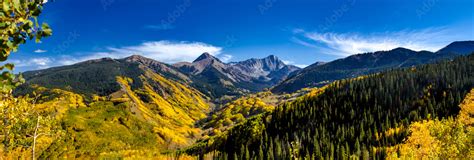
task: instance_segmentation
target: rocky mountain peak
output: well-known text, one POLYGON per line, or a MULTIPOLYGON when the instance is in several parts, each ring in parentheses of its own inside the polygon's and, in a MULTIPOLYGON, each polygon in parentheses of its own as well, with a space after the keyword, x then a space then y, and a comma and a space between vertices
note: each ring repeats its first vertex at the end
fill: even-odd
POLYGON ((197 59, 193 61, 193 63, 196 62, 206 60, 217 60, 219 61, 217 58, 206 52, 204 53, 197 58, 197 59))
POLYGON ((266 59, 274 61, 278 61, 279 60, 277 56, 274 55, 270 55, 265 58, 263 59, 266 59))
POLYGON ((151 60, 151 59, 144 57, 140 55, 134 55, 124 58, 125 61, 130 62, 140 62, 147 61, 151 60))

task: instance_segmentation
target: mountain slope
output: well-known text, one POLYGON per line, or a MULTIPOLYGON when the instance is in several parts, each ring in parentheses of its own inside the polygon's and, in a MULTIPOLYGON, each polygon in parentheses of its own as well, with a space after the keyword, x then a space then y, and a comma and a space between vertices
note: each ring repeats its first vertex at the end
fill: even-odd
POLYGON ((42 70, 25 72, 23 75, 26 79, 26 83, 18 88, 15 92, 18 94, 32 93, 29 87, 35 84, 48 88, 58 88, 70 91, 84 95, 88 98, 95 94, 101 96, 106 96, 120 89, 120 87, 116 81, 116 76, 123 76, 130 77, 134 79, 133 87, 142 86, 142 85, 138 77, 144 73, 145 68, 153 71, 154 72, 180 82, 191 82, 190 78, 169 65, 162 63, 140 56, 135 55, 122 59, 117 59, 105 58, 87 61, 68 66, 56 67, 42 70))
POLYGON ((443 48, 438 51, 437 52, 437 53, 442 54, 447 54, 452 53, 456 54, 467 55, 473 52, 474 50, 474 41, 456 41, 458 42, 454 42, 443 48))
MULTIPOLYGON (((132 122, 144 126, 151 126, 153 133, 157 135, 155 139, 160 148, 170 149, 179 146, 185 146, 191 144, 196 137, 201 132, 199 128, 194 127, 194 123, 199 120, 205 118, 210 109, 207 96, 187 84, 193 82, 191 78, 177 70, 172 66, 139 56, 133 56, 122 59, 111 59, 107 58, 88 61, 69 66, 58 67, 49 69, 25 73, 26 83, 17 90, 17 94, 28 93, 33 90, 37 90, 33 86, 39 86, 47 88, 57 88, 81 94, 90 102, 112 102, 112 105, 108 103, 103 103, 104 107, 118 105, 125 108, 119 112, 133 116, 134 120, 138 120, 141 122, 132 122)), ((81 117, 86 116, 87 112, 81 112, 74 115, 81 117)), ((97 115, 104 114, 108 112, 98 112, 97 115)), ((84 124, 86 129, 88 124, 84 124)), ((101 107, 96 105, 92 104, 94 106, 101 107)))
MULTIPOLYGON (((225 79, 229 75, 218 75, 226 72, 232 65, 222 63, 217 59, 209 59, 213 57, 198 58, 194 64, 203 64, 204 68, 197 68, 195 73, 185 73, 173 66, 162 63, 140 56, 131 56, 123 59, 115 59, 105 58, 83 62, 69 66, 58 67, 25 73, 24 77, 28 81, 15 91, 19 96, 36 91, 40 88, 49 89, 60 89, 79 94, 87 101, 87 107, 75 108, 63 111, 63 116, 57 120, 62 123, 61 127, 65 134, 47 146, 40 156, 46 159, 56 157, 98 157, 108 155, 120 154, 139 149, 160 153, 164 151, 187 146, 193 143, 202 133, 201 129, 195 126, 196 122, 205 118, 210 109, 208 102, 209 98, 195 88, 203 80, 200 76, 209 78, 213 75, 221 76, 215 80, 225 79)), ((266 62, 263 66, 273 70, 277 68, 284 69, 289 67, 280 64, 274 65, 266 62)), ((42 96, 47 97, 52 96, 44 91, 42 96)), ((57 107, 56 103, 49 107, 57 107)), ((264 64, 257 61, 255 64, 264 64)))
POLYGON ((220 103, 222 97, 222 101, 226 101, 226 96, 235 97, 240 96, 250 92, 257 92, 269 87, 279 82, 295 71, 300 70, 297 67, 285 64, 275 56, 271 56, 261 59, 252 59, 241 62, 227 64, 205 52, 192 63, 184 62, 170 65, 137 55, 132 56, 122 59, 117 59, 105 58, 87 61, 68 66, 62 66, 41 70, 25 72, 24 75, 26 83, 15 90, 15 95, 21 95, 32 93, 33 89, 30 87, 35 84, 48 88, 58 88, 84 95, 87 100, 96 95, 101 96, 108 96, 121 88, 116 82, 116 76, 123 76, 133 78, 132 88, 143 86, 142 82, 139 77, 145 73, 145 68, 164 77, 189 86, 198 90, 207 96, 212 97, 215 102, 220 103))
MULTIPOLYGON (((448 118, 459 113, 459 105, 464 97, 474 86, 474 54, 471 55, 441 62, 409 68, 393 70, 352 79, 337 81, 321 90, 318 94, 303 97, 297 100, 278 107, 272 112, 252 118, 232 128, 225 134, 205 140, 187 149, 187 153, 201 154, 210 152, 221 153, 215 156, 220 159, 229 158, 252 159, 297 159, 301 158, 330 159, 345 159, 350 157, 368 159, 386 159, 386 149, 402 142, 408 135, 408 125, 412 122, 434 118, 448 118)), ((464 147, 456 152, 454 157, 461 158, 470 152, 470 148, 464 147)), ((470 141, 455 142, 464 145, 469 145, 470 141)))
MULTIPOLYGON (((458 55, 451 52, 447 52, 442 54, 425 51, 420 51, 418 52, 403 48, 398 48, 388 51, 383 51, 353 55, 346 58, 340 59, 320 65, 319 63, 311 65, 285 80, 281 83, 275 86, 272 90, 272 92, 280 93, 285 92, 293 92, 301 88, 322 86, 335 80, 354 77, 361 75, 377 72, 393 68, 399 68, 408 67, 416 65, 435 62, 441 59, 452 58, 458 56, 458 55)), ((474 47, 469 50, 474 51, 474 47)))
POLYGON ((245 75, 237 78, 237 79, 254 81, 262 83, 268 83, 265 87, 274 85, 284 79, 290 74, 300 69, 299 68, 291 65, 287 65, 277 57, 273 55, 268 56, 262 59, 255 59, 255 58, 235 63, 232 67, 235 70, 239 71, 245 75))
POLYGON ((196 80, 194 86, 202 91, 207 94, 213 97, 219 97, 223 95, 240 95, 245 93, 246 91, 235 84, 236 81, 232 75, 230 75, 229 66, 221 61, 215 57, 207 53, 204 53, 191 63, 184 62, 180 63, 174 64, 175 67, 181 69, 179 70, 183 72, 194 76, 196 80))

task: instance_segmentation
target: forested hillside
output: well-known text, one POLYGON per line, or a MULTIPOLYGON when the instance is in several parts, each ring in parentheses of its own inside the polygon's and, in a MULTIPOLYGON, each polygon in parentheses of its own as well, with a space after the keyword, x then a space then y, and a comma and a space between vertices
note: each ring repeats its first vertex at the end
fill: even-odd
POLYGON ((0 160, 33 159, 124 159, 209 160, 213 159, 236 160, 306 160, 323 159, 332 160, 365 159, 474 159, 474 48, 472 18, 473 3, 438 2, 434 4, 384 1, 369 3, 332 1, 276 2, 217 1, 206 3, 163 1, 96 1, 0 0, 0 160), (438 15, 449 12, 449 16, 438 15))
POLYGON ((389 69, 403 68, 423 64, 432 63, 444 59, 451 59, 460 55, 466 55, 474 51, 473 41, 461 41, 457 42, 454 42, 437 52, 421 51, 415 51, 404 48, 397 48, 386 51, 381 51, 358 54, 344 58, 335 60, 324 64, 316 63, 305 68, 272 88, 272 92, 279 93, 290 93, 305 87, 320 87, 337 80, 348 78, 353 78, 359 76, 383 71, 389 69))
POLYGON ((460 112, 455 118, 451 117, 440 120, 425 120, 412 123, 409 128, 410 135, 405 139, 403 143, 388 148, 387 150, 389 158, 415 159, 428 158, 432 159, 441 158, 447 158, 451 159, 458 158, 464 159, 462 158, 470 159, 474 158, 474 142, 473 144, 474 136, 474 90, 473 88, 465 98, 460 106, 460 112))
POLYGON ((132 88, 136 88, 143 85, 139 77, 145 73, 145 68, 166 78, 196 89, 208 97, 212 97, 215 102, 220 103, 218 98, 222 98, 228 101, 225 97, 230 96, 233 98, 237 98, 246 94, 262 91, 264 88, 268 88, 286 78, 290 74, 300 69, 297 67, 285 64, 275 56, 270 56, 263 59, 251 59, 233 64, 229 64, 222 62, 208 53, 204 53, 192 63, 188 63, 184 62, 171 65, 138 55, 135 55, 120 59, 104 58, 86 61, 66 66, 62 66, 39 70, 25 72, 23 75, 26 80, 24 84, 15 89, 15 95, 23 95, 34 92, 34 89, 30 87, 34 84, 49 88, 58 88, 83 95, 86 100, 90 100, 93 95, 103 96, 107 96, 119 90, 120 86, 115 81, 117 76, 121 76, 128 77, 133 79, 132 88))
MULTIPOLYGON (((320 159, 347 159, 351 157, 368 158, 387 158, 387 151, 392 147, 403 142, 410 133, 408 128, 411 123, 424 120, 443 119, 456 116, 460 110, 459 105, 468 92, 474 87, 474 54, 466 57, 443 61, 438 63, 384 72, 347 80, 338 81, 322 89, 317 93, 280 106, 273 111, 250 119, 232 128, 225 134, 207 139, 186 150, 186 152, 198 155, 212 152, 216 158, 243 159, 284 159, 310 157, 320 159)), ((458 148, 459 152, 454 153, 451 157, 465 157, 472 148, 458 148)), ((446 158, 446 155, 438 154, 439 158, 446 158)), ((469 141, 461 141, 458 143, 469 144, 469 141)), ((394 156, 404 156, 404 153, 398 153, 394 156)))
MULTIPOLYGON (((71 158, 113 158, 134 156, 155 157, 160 156, 163 152, 190 145, 200 136, 201 130, 194 126, 195 122, 206 117, 210 108, 207 102, 207 97, 198 91, 188 86, 166 78, 148 68, 142 68, 140 76, 133 78, 117 76, 114 82, 120 87, 116 91, 107 96, 93 95, 87 104, 81 95, 59 89, 50 89, 37 85, 28 86, 40 95, 35 99, 20 97, 22 103, 14 102, 40 114, 38 115, 45 118, 48 125, 41 124, 41 130, 51 131, 58 134, 39 137, 38 146, 35 156, 47 159, 60 157, 71 158), (139 84, 133 88, 133 84, 139 84)), ((33 140, 29 135, 34 124, 32 120, 16 118, 23 121, 12 123, 12 127, 18 137, 9 146, 14 152, 5 155, 5 157, 18 158, 29 158, 31 154, 25 154, 29 146, 33 145, 33 140), (30 132, 23 133, 26 128, 30 132)), ((31 114, 29 110, 26 114, 31 114)))
POLYGON ((203 128, 204 130, 203 134, 205 138, 211 135, 218 135, 224 132, 235 125, 245 121, 245 120, 274 110, 275 106, 300 98, 318 93, 321 90, 317 88, 306 88, 290 94, 283 94, 285 95, 274 94, 268 91, 247 95, 227 103, 223 105, 218 106, 211 112, 207 118, 203 119, 197 123, 198 126, 203 128))
POLYGON ((15 90, 16 95, 22 95, 33 92, 35 90, 30 86, 39 85, 48 88, 58 88, 74 92, 85 96, 86 99, 91 99, 92 95, 107 96, 121 89, 120 86, 116 81, 116 76, 124 76, 132 78, 134 81, 131 87, 136 88, 142 86, 140 75, 144 74, 146 69, 150 70, 156 73, 178 82, 182 83, 190 81, 190 78, 176 70, 175 68, 169 65, 140 56, 132 56, 122 59, 100 58, 102 59, 91 60, 67 66, 54 67, 47 69, 27 72, 22 75, 26 78, 26 82, 15 90))

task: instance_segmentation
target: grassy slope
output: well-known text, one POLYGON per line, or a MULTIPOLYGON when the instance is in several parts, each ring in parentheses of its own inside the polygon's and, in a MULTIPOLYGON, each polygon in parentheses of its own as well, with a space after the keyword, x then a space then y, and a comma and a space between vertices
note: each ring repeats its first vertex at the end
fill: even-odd
MULTIPOLYGON (((154 157, 167 150, 192 144, 199 136, 201 130, 193 125, 196 121, 205 118, 209 108, 206 97, 198 91, 190 87, 164 77, 150 70, 145 69, 139 77, 135 78, 138 82, 126 77, 117 77, 116 82, 120 89, 110 97, 100 97, 95 99, 96 101, 86 106, 82 101, 82 96, 74 94, 74 98, 81 98, 81 107, 68 107, 70 103, 76 103, 69 98, 64 102, 53 101, 61 97, 63 93, 51 94, 51 90, 39 87, 44 90, 42 101, 52 112, 60 112, 62 116, 57 118, 61 125, 64 134, 56 139, 42 154, 42 158, 63 157, 73 158, 78 157, 84 158, 105 157, 120 157, 130 154, 146 155, 146 157, 154 157), (132 84, 143 84, 139 87, 132 87, 132 84)), ((63 91, 58 89, 54 91, 63 91)))
POLYGON ((208 138, 208 136, 212 136, 220 134, 224 132, 228 129, 235 125, 244 121, 254 116, 267 112, 271 112, 274 108, 280 104, 287 102, 292 101, 301 97, 312 95, 321 90, 317 88, 305 88, 291 94, 286 94, 282 95, 274 94, 268 91, 266 92, 261 92, 244 96, 229 102, 217 108, 214 112, 210 113, 208 117, 197 123, 205 130, 202 139, 208 138))

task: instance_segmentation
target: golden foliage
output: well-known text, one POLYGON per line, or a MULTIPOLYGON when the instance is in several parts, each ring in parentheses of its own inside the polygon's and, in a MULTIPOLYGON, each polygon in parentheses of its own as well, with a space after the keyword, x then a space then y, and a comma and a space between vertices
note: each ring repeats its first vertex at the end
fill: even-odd
POLYGON ((469 93, 460 106, 461 110, 456 120, 450 118, 442 120, 427 120, 420 122, 415 122, 411 124, 409 128, 411 134, 402 144, 392 147, 387 150, 388 159, 446 159, 459 158, 474 159, 474 144, 472 143, 474 140, 474 131, 473 124, 474 118, 473 114, 474 108, 474 89, 469 93))
POLYGON ((199 134, 202 131, 194 126, 194 123, 198 120, 205 118, 210 106, 206 103, 205 96, 198 91, 175 81, 167 79, 160 75, 147 69, 145 74, 139 77, 143 87, 133 90, 131 86, 132 80, 129 78, 121 77, 117 77, 117 82, 121 85, 122 91, 131 102, 131 111, 136 113, 136 115, 154 125, 153 132, 159 135, 161 144, 168 146, 164 148, 170 149, 190 145, 199 134))
POLYGON ((63 117, 68 110, 72 108, 84 107, 85 105, 81 96, 73 93, 57 89, 50 90, 39 86, 37 90, 42 96, 37 95, 33 98, 26 97, 14 97, 10 95, 2 95, 0 103, 0 107, 3 112, 0 115, 4 119, 8 119, 8 123, 4 123, 0 124, 0 127, 4 129, 0 131, 0 137, 4 143, 7 138, 9 142, 0 144, 0 159, 4 158, 9 159, 28 159, 32 157, 32 146, 36 146, 36 157, 47 148, 56 139, 63 134, 60 128, 59 120, 63 117), (35 135, 37 135, 36 144, 33 144, 35 135), (38 128, 37 132, 34 131, 38 128), (8 146, 3 145, 8 144, 8 146))
POLYGON ((458 119, 462 123, 471 128, 473 127, 474 123, 474 89, 471 90, 471 91, 466 97, 460 106, 461 110, 458 119))
POLYGON ((120 150, 122 151, 115 152, 111 152, 101 153, 99 157, 101 159, 114 159, 135 160, 139 160, 143 159, 149 160, 147 159, 162 160, 194 160, 198 158, 194 156, 184 155, 171 155, 163 154, 155 150, 120 150))
POLYGON ((274 96, 269 92, 261 92, 256 94, 243 97, 228 103, 223 106, 222 109, 213 114, 210 120, 206 123, 205 128, 211 129, 205 134, 213 135, 217 135, 223 132, 232 126, 238 123, 245 121, 245 119, 250 117, 261 113, 273 111, 275 107, 273 105, 267 104, 265 100, 270 101, 272 100, 268 100, 270 96, 274 96))

